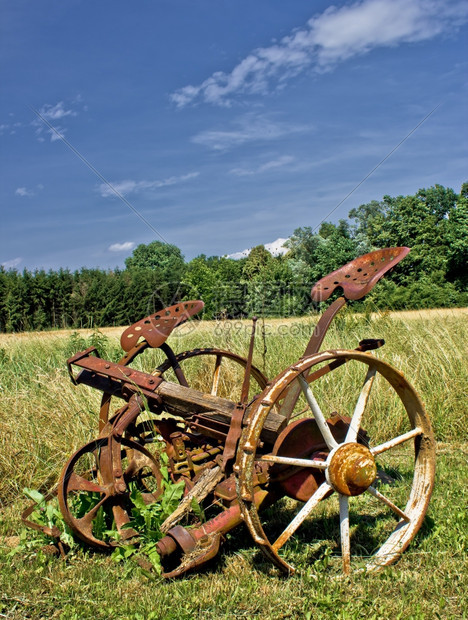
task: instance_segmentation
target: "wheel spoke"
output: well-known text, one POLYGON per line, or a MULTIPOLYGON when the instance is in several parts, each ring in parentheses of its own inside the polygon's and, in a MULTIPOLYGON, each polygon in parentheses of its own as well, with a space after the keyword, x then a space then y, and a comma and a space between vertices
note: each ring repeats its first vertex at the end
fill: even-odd
POLYGON ((369 397, 376 373, 376 368, 369 368, 365 378, 363 386, 357 402, 355 408, 349 428, 344 443, 351 443, 356 442, 362 419, 369 397))
POLYGON ((76 523, 78 523, 80 528, 86 533, 92 535, 92 524, 99 510, 110 497, 109 495, 105 495, 91 510, 82 517, 78 519, 76 519, 76 523))
POLYGON ((67 484, 67 488, 69 492, 74 491, 87 491, 91 492, 104 493, 105 489, 100 485, 89 480, 79 475, 74 472, 72 472, 69 479, 67 484))
POLYGON ((112 507, 112 511, 117 529, 123 540, 128 540, 128 539, 138 535, 138 533, 132 528, 125 528, 124 526, 130 522, 130 518, 127 511, 122 504, 123 504, 124 497, 120 497, 117 501, 112 507))
POLYGON ((386 505, 390 508, 399 516, 403 519, 408 522, 410 521, 410 517, 407 515, 399 508, 389 499, 372 486, 371 486, 366 490, 380 501, 386 505))
POLYGON ((352 558, 357 532, 362 556, 374 554, 366 570, 377 571, 396 560, 411 542, 420 526, 433 489, 435 446, 430 423, 419 396, 401 373, 382 360, 363 351, 335 350, 304 356, 269 383, 261 397, 250 406, 248 425, 244 428, 236 470, 239 488, 239 503, 244 521, 255 541, 269 559, 289 575, 295 569, 288 561, 286 548, 307 542, 308 525, 319 511, 318 503, 337 491, 339 503, 341 570, 348 574, 353 568, 352 558), (305 503, 299 503, 290 517, 272 537, 263 523, 270 513, 274 519, 274 510, 261 517, 257 502, 252 501, 259 479, 259 472, 266 472, 262 464, 268 466, 270 488, 280 489, 285 496, 305 503), (269 428, 271 411, 287 413, 284 430, 276 438, 275 449, 267 448, 266 432, 269 428), (350 367, 357 370, 358 383, 354 384, 354 370, 340 377, 338 372, 329 374, 326 384, 319 378, 348 362, 350 367), (394 407, 402 416, 402 420, 384 420, 389 406, 394 407), (382 436, 382 424, 392 426, 396 431, 382 436), (374 405, 379 408, 381 418, 373 416, 374 405), (378 461, 386 462, 385 472, 379 470, 378 461), (379 486, 379 482, 397 486, 379 486), (353 508, 353 523, 349 522, 353 508), (367 517, 370 508, 373 518, 367 517))
POLYGON ((211 395, 217 395, 220 374, 220 370, 222 361, 222 356, 217 354, 215 362, 215 366, 212 379, 211 395))
POLYGON ((349 500, 348 496, 340 494, 339 496, 340 518, 340 535, 343 566, 343 570, 345 574, 349 574, 350 570, 350 543, 349 520, 349 500))
POLYGON ((317 505, 332 488, 327 482, 323 482, 322 484, 304 505, 281 535, 277 539, 272 546, 275 551, 281 548, 289 539, 317 505))
POLYGON ((338 445, 332 434, 324 416, 315 398, 309 385, 302 375, 298 375, 298 380, 305 397, 310 407, 318 427, 330 451, 338 445))
POLYGON ((394 438, 394 439, 388 441, 372 448, 371 447, 371 452, 373 455, 377 455, 386 451, 417 436, 423 434, 423 429, 416 427, 410 431, 394 438))
POLYGON ((325 461, 316 460, 312 459, 307 459, 287 457, 279 456, 268 454, 268 455, 261 456, 259 460, 273 463, 278 464, 290 465, 295 466, 322 469, 326 469, 327 465, 325 461))
POLYGON ((122 459, 123 476, 125 483, 125 492, 116 495, 114 487, 114 479, 107 438, 92 441, 81 448, 69 459, 62 473, 57 492, 60 507, 66 523, 80 538, 89 544, 101 548, 108 548, 118 544, 118 540, 127 539, 137 534, 128 524, 131 520, 128 483, 134 482, 142 493, 145 503, 150 503, 156 500, 161 489, 161 476, 156 459, 141 445, 129 438, 124 436, 118 449, 118 456, 122 459), (120 536, 116 538, 108 530, 112 519, 115 523, 120 536), (97 464, 95 469, 88 467, 93 461, 97 464), (147 483, 152 483, 151 476, 155 479, 150 488, 147 483), (148 492, 153 486, 155 490, 152 494, 148 492), (86 479, 92 476, 91 480, 86 479))

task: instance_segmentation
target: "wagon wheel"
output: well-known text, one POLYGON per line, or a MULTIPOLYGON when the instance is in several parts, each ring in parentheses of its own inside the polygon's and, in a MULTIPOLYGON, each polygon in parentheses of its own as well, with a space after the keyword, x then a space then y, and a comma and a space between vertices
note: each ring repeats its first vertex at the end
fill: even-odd
MULTIPOLYGON (((233 400, 239 400, 245 367, 247 363, 247 359, 230 351, 212 348, 200 348, 179 353, 175 357, 182 369, 189 386, 203 392, 233 400)), ((251 366, 251 382, 250 395, 252 396, 263 391, 268 381, 267 377, 256 367, 251 366)), ((168 374, 171 369, 171 362, 167 360, 158 367, 153 374, 160 375, 168 374)))
MULTIPOLYGON (((239 500, 244 519, 253 537, 267 557, 286 572, 295 571, 287 559, 294 551, 288 550, 288 543, 295 534, 296 541, 303 541, 306 530, 315 543, 322 533, 313 531, 318 527, 306 519, 314 512, 323 517, 323 510, 339 511, 339 534, 344 573, 349 573, 351 555, 369 558, 365 569, 375 571, 394 562, 409 544, 421 526, 433 488, 435 467, 435 446, 430 423, 419 396, 399 371, 370 354, 354 351, 339 350, 319 353, 302 359, 279 375, 262 394, 253 407, 241 440, 236 464, 239 500), (297 471, 310 473, 310 495, 292 517, 288 513, 280 530, 272 531, 271 524, 263 523, 253 502, 254 485, 261 460, 269 463, 270 486, 274 486, 275 470, 291 467, 291 455, 262 445, 259 438, 267 415, 274 405, 279 407, 288 389, 298 381, 303 395, 297 405, 297 411, 303 413, 308 406, 309 425, 313 425, 322 442, 323 449, 305 455, 300 453, 294 464, 297 471), (347 416, 345 430, 338 436, 332 425, 333 415, 347 416), (354 396, 349 382, 358 378, 354 396), (333 506, 337 495, 339 507, 333 506), (331 497, 330 501, 321 503, 322 499, 331 497)), ((299 423, 297 419, 287 429, 299 423)))
POLYGON ((162 477, 157 459, 146 449, 131 439, 121 438, 121 466, 126 488, 124 493, 116 493, 112 472, 111 451, 108 438, 102 438, 90 442, 78 450, 67 462, 60 477, 58 488, 58 497, 60 508, 66 523, 79 538, 90 545, 103 549, 115 546, 119 540, 128 539, 137 533, 126 525, 130 522, 130 512, 132 505, 130 499, 130 491, 135 488, 141 492, 144 502, 148 504, 156 501, 162 491, 162 477))

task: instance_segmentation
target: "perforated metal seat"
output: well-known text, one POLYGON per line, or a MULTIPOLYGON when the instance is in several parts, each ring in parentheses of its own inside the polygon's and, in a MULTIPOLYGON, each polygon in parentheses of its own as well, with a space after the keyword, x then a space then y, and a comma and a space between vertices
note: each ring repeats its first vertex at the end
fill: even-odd
POLYGON ((393 247, 379 250, 361 256, 319 280, 312 289, 311 294, 313 301, 326 301, 339 286, 343 289, 343 296, 350 301, 360 299, 366 295, 382 277, 385 273, 393 267, 409 253, 410 247, 393 247))
POLYGON ((174 328, 181 324, 202 310, 204 306, 204 302, 199 300, 193 300, 179 303, 164 309, 156 313, 142 319, 126 329, 121 336, 121 346, 124 351, 129 351, 142 339, 146 340, 150 347, 157 348, 161 346, 166 340, 174 328))

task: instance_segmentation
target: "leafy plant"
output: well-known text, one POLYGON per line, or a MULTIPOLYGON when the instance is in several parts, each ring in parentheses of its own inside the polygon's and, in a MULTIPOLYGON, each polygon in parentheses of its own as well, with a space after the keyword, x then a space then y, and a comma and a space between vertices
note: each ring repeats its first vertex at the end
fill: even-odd
POLYGON ((120 348, 116 345, 104 334, 96 328, 89 337, 85 337, 75 330, 68 338, 66 349, 67 354, 71 356, 76 353, 92 346, 96 348, 100 356, 106 359, 117 360, 121 354, 120 348))
POLYGON ((167 468, 163 467, 163 492, 157 502, 147 504, 144 500, 142 493, 135 487, 131 490, 130 499, 133 505, 132 511, 132 519, 127 526, 138 532, 139 538, 137 543, 125 544, 116 548, 112 555, 113 561, 120 562, 126 560, 137 553, 146 557, 157 572, 161 572, 160 557, 156 549, 156 543, 163 535, 160 528, 165 519, 173 512, 179 503, 184 491, 185 485, 183 481, 172 483, 169 478, 167 468))
MULTIPOLYGON (((28 520, 42 527, 46 527, 51 529, 55 527, 61 532, 60 537, 61 541, 70 549, 75 549, 77 545, 72 532, 64 520, 59 508, 56 500, 47 502, 44 495, 38 491, 33 489, 26 488, 22 491, 29 499, 36 503, 35 507, 28 520)), ((11 550, 10 555, 14 555, 18 553, 26 554, 39 551, 45 546, 56 542, 55 538, 48 535, 41 530, 34 530, 32 535, 30 530, 23 528, 20 533, 19 539, 19 544, 11 550)))
MULTIPOLYGON (((160 558, 155 545, 163 535, 160 528, 165 519, 173 512, 179 503, 184 491, 185 485, 183 481, 173 483, 170 479, 167 468, 164 464, 161 468, 163 479, 163 492, 156 502, 146 504, 141 492, 134 483, 130 483, 131 521, 125 526, 138 532, 138 539, 133 538, 129 543, 123 543, 115 548, 111 557, 116 562, 126 561, 136 554, 144 556, 158 573, 161 573, 160 558)), ((56 528, 60 531, 60 540, 70 549, 75 549, 78 544, 73 533, 65 522, 55 499, 47 502, 44 495, 36 490, 25 488, 24 493, 27 497, 37 503, 29 519, 41 527, 56 528)), ((27 530, 23 528, 20 534, 19 544, 11 551, 11 555, 32 552, 37 555, 44 546, 55 543, 56 539, 46 534, 41 530, 27 530)), ((112 514, 107 512, 101 507, 93 521, 93 534, 99 538, 118 540, 120 535, 116 529, 112 514)), ((73 512, 77 519, 88 513, 101 498, 97 493, 81 493, 74 498, 73 512)), ((203 513, 198 504, 192 508, 199 518, 203 520, 203 513)))

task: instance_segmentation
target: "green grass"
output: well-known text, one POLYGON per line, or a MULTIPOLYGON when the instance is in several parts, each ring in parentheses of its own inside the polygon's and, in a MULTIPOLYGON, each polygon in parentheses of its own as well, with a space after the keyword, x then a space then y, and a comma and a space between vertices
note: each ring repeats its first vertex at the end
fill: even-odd
MULTIPOLYGON (((349 578, 341 578, 339 558, 326 554, 326 547, 316 544, 310 554, 305 547, 299 548, 295 560, 302 556, 298 574, 290 578, 281 577, 254 547, 246 532, 241 529, 232 534, 215 564, 199 574, 191 574, 177 581, 166 581, 157 577, 149 577, 137 566, 114 564, 109 556, 83 551, 65 561, 41 556, 6 558, 3 550, 0 590, 0 612, 9 618, 175 618, 230 618, 234 617, 299 618, 408 618, 421 619, 466 617, 468 584, 466 560, 468 532, 466 505, 466 449, 459 445, 440 445, 436 487, 425 525, 415 541, 397 564, 376 575, 354 574, 349 578)), ((15 512, 11 509, 6 512, 4 528, 14 529, 15 512)))
MULTIPOLYGON (((215 562, 202 572, 171 582, 146 573, 133 562, 115 563, 109 556, 80 548, 64 560, 33 550, 11 556, 8 544, 21 530, 18 515, 27 502, 21 494, 23 487, 43 489, 54 482, 65 461, 75 449, 96 436, 99 395, 84 386, 74 387, 67 378, 65 358, 90 343, 68 333, 0 338, 0 618, 230 618, 234 617, 299 618, 459 618, 468 616, 467 540, 468 529, 466 480, 468 476, 467 421, 466 413, 468 329, 463 317, 425 318, 419 321, 383 315, 373 319, 347 314, 336 323, 324 342, 325 348, 354 348, 363 337, 384 337, 387 344, 376 354, 401 370, 421 394, 434 427, 438 454, 435 490, 424 525, 400 561, 376 575, 357 572, 343 579, 337 541, 337 518, 331 502, 323 504, 306 530, 309 541, 299 536, 290 557, 299 572, 290 578, 283 578, 257 550, 243 526, 230 534, 215 562)), ((305 347, 313 320, 270 322, 264 341, 260 323, 254 362, 271 378, 298 358, 305 347)), ((213 345, 246 354, 250 324, 241 321, 231 325, 198 324, 195 331, 169 340, 176 351, 213 345)), ((343 376, 330 406, 345 407, 347 394, 358 375, 343 376)), ((94 338, 101 347, 103 357, 118 359, 119 351, 116 338, 94 338)), ((157 351, 141 360, 141 367, 150 370, 158 364, 157 351)), ((398 424, 385 407, 385 423, 398 424)), ((228 378, 237 389, 238 376, 232 373, 228 378)))

